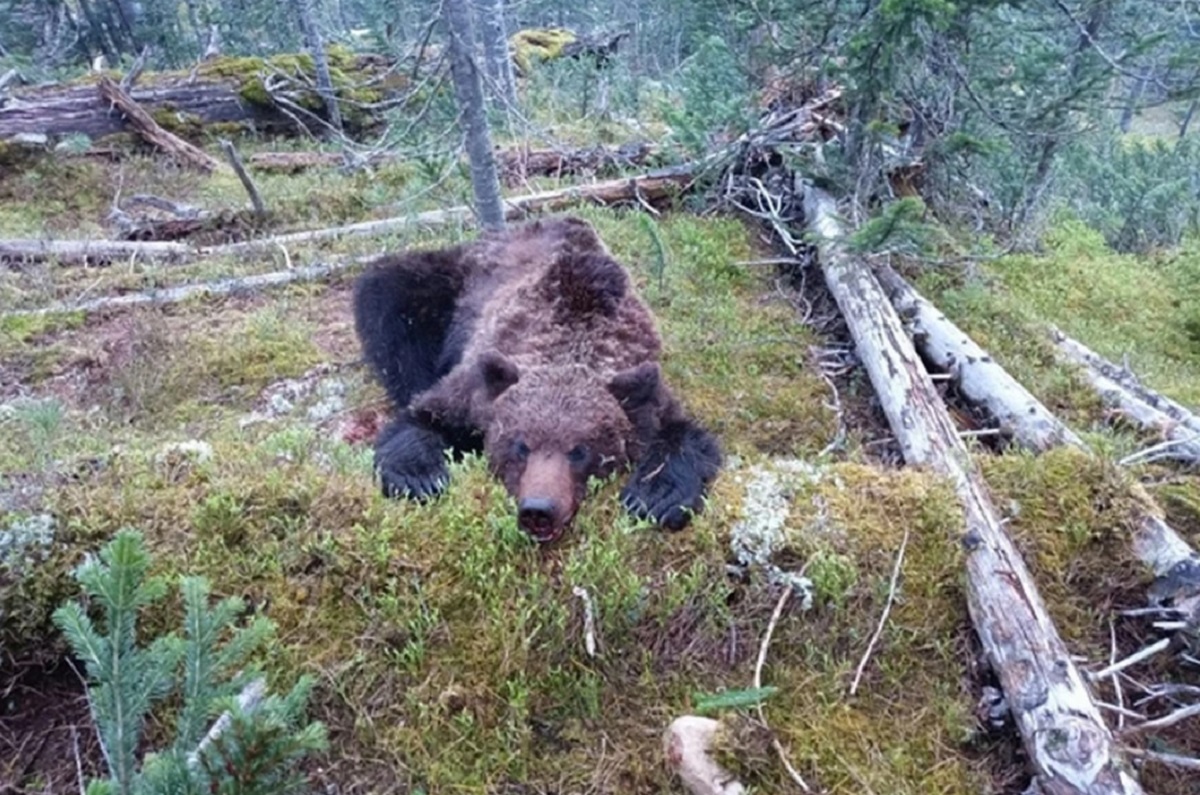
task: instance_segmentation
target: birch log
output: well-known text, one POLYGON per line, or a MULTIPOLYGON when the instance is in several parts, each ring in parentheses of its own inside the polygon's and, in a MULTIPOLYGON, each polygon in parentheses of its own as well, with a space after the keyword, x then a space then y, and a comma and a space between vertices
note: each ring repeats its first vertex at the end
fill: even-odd
POLYGON ((805 215, 818 240, 820 257, 827 284, 849 326, 856 347, 908 464, 928 467, 950 479, 964 509, 965 527, 960 541, 966 553, 968 607, 976 632, 1005 693, 1040 788, 1046 795, 1140 793, 1141 788, 1124 764, 1080 674, 1050 618, 1026 565, 1004 532, 985 486, 897 315, 871 270, 850 260, 840 241, 843 235, 831 196, 807 185, 804 202, 805 215))
POLYGON ((974 342, 931 303, 913 289, 889 266, 883 265, 875 270, 892 303, 904 319, 922 355, 940 369, 951 373, 967 400, 985 407, 1020 446, 1038 452, 1066 443, 1083 448, 1083 441, 1047 409, 1040 401, 1013 378, 983 349, 974 342))
MULTIPOLYGON (((1039 400, 997 363, 967 335, 888 266, 882 265, 875 270, 896 309, 904 316, 917 348, 930 363, 953 374, 964 396, 969 400, 984 406, 996 417, 1010 426, 1015 441, 1026 450, 1041 452, 1062 444, 1068 444, 1090 453, 1088 446, 1056 418, 1039 400)), ((1157 580, 1151 591, 1152 596, 1162 590, 1161 586, 1184 571, 1200 570, 1200 557, 1166 521, 1151 496, 1135 480, 1130 488, 1141 506, 1133 541, 1133 550, 1140 560, 1151 569, 1157 580)))
MULTIPOLYGON (((307 244, 350 237, 380 236, 412 229, 471 223, 474 214, 469 206, 458 206, 449 208, 322 229, 283 234, 254 240, 205 248, 170 242, 145 242, 102 240, 82 241, 21 239, 0 241, 0 262, 32 262, 52 260, 62 264, 101 264, 133 258, 160 259, 177 262, 205 257, 240 255, 274 249, 281 245, 307 244)), ((510 220, 541 212, 551 212, 590 202, 607 205, 623 202, 659 202, 687 189, 693 178, 696 164, 686 164, 639 175, 513 197, 504 200, 505 216, 510 220)))

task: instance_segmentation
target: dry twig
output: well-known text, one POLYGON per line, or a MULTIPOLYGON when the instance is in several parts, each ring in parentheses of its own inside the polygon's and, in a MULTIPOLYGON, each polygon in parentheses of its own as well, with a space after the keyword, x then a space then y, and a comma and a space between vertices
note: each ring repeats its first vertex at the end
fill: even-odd
MULTIPOLYGON (((762 688, 762 672, 773 633, 780 618, 785 605, 793 590, 790 585, 785 585, 784 590, 774 609, 760 647, 755 667, 753 685, 756 690, 762 688)), ((806 792, 812 791, 788 759, 784 749, 778 738, 772 736, 772 745, 778 755, 781 762, 794 782, 806 792)), ((769 729, 761 701, 755 706, 760 721, 765 728, 769 729)))
POLYGON ((866 665, 884 627, 895 599, 899 577, 907 544, 909 539, 909 533, 906 529, 895 562, 890 582, 888 596, 886 604, 877 626, 870 640, 866 651, 860 662, 849 691, 850 695, 855 695, 866 665))

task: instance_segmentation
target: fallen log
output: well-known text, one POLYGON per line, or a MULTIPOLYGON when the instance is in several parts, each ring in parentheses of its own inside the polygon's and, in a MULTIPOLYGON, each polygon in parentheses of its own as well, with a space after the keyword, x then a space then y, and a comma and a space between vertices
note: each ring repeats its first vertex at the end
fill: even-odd
MULTIPOLYGON (((494 156, 502 179, 506 184, 514 185, 531 176, 557 176, 587 173, 597 174, 610 173, 620 168, 646 164, 657 152, 657 148, 645 141, 614 147, 601 146, 579 149, 531 148, 523 147, 498 150, 494 156)), ((304 152, 261 152, 250 155, 246 163, 252 170, 268 173, 296 174, 315 168, 336 168, 345 165, 345 158, 341 153, 308 151, 304 152)), ((366 158, 362 161, 365 166, 373 167, 398 160, 401 156, 390 153, 379 153, 366 158)))
MULTIPOLYGON (((54 260, 62 264, 103 264, 133 257, 160 258, 176 262, 211 256, 239 255, 285 245, 313 243, 350 237, 379 236, 414 228, 443 226, 452 223, 470 223, 474 216, 469 205, 322 229, 297 232, 207 248, 162 242, 0 240, 0 261, 23 262, 54 260)), ((555 211, 587 202, 609 205, 625 202, 662 202, 687 189, 691 183, 696 165, 691 163, 636 176, 541 192, 505 199, 506 217, 511 220, 538 213, 555 211)))
POLYGON ((0 314, 0 318, 21 317, 43 317, 49 315, 79 313, 88 314, 146 306, 163 306, 177 304, 198 297, 216 297, 255 292, 296 283, 319 280, 364 263, 366 259, 358 258, 334 263, 321 263, 287 270, 241 277, 237 277, 104 297, 78 302, 62 302, 36 309, 8 311, 0 314))
POLYGON ((116 261, 147 260, 169 263, 175 263, 193 259, 199 254, 199 249, 183 243, 109 240, 66 240, 10 239, 0 241, 0 261, 15 264, 53 261, 63 264, 91 266, 106 265, 116 261))
MULTIPOLYGON (((264 59, 223 57, 201 63, 192 71, 145 73, 129 93, 131 99, 172 132, 185 137, 198 137, 214 124, 224 136, 233 132, 232 128, 269 134, 293 135, 306 132, 294 115, 278 109, 264 81, 280 84, 274 90, 305 107, 322 108, 316 88, 311 57, 305 54, 283 54, 264 59)), ((31 132, 56 138, 81 133, 95 140, 127 129, 119 115, 109 113, 108 105, 96 92, 97 77, 91 75, 76 82, 43 86, 12 93, 0 109, 0 141, 31 132)), ((404 97, 408 78, 391 72, 394 60, 376 55, 332 55, 341 79, 338 90, 359 100, 345 120, 351 132, 369 129, 383 120, 374 108, 404 97)))
POLYGON ((1048 795, 1138 793, 1143 791, 1127 770, 1084 681, 1049 616, 1026 565, 1004 531, 983 481, 898 317, 873 273, 847 256, 832 197, 808 185, 804 192, 804 215, 818 239, 819 256, 826 283, 848 325, 857 350, 908 464, 927 466, 951 480, 964 511, 965 531, 959 540, 966 553, 968 610, 984 651, 1003 688, 1041 791, 1048 795))
POLYGON ((903 318, 922 355, 940 369, 952 375, 966 399, 985 408, 999 423, 1002 431, 1011 434, 1016 442, 1027 449, 1040 452, 1065 443, 1083 448, 1083 441, 1047 409, 1030 393, 932 304, 914 290, 889 266, 876 267, 876 275, 892 303, 903 318))
MULTIPOLYGON (((893 304, 906 322, 909 331, 921 355, 937 368, 952 373, 965 399, 984 407, 1003 423, 1007 423, 1015 441, 1026 450, 1041 452, 1060 445, 1070 445, 1091 454, 1090 448, 1063 424, 1031 393, 891 268, 885 264, 876 267, 876 274, 893 304)), ((1195 594, 1180 593, 1189 572, 1200 572, 1200 556, 1165 520, 1161 510, 1139 482, 1133 481, 1129 487, 1142 508, 1137 515, 1132 547, 1135 554, 1154 574, 1155 580, 1150 589, 1151 601, 1160 603, 1169 598, 1186 606, 1200 604, 1200 584, 1192 573, 1190 585, 1195 594)))
POLYGON ((100 95, 122 113, 130 124, 146 142, 171 155, 182 162, 206 173, 211 173, 219 168, 219 161, 201 150, 162 128, 149 114, 128 95, 124 89, 105 75, 101 75, 98 84, 100 95))
POLYGON ((1051 328, 1051 337, 1066 359, 1077 365, 1087 367, 1110 381, 1128 395, 1154 409, 1176 424, 1191 430, 1193 434, 1200 434, 1200 418, 1190 409, 1141 383, 1132 372, 1102 357, 1080 342, 1068 336, 1057 328, 1051 328))

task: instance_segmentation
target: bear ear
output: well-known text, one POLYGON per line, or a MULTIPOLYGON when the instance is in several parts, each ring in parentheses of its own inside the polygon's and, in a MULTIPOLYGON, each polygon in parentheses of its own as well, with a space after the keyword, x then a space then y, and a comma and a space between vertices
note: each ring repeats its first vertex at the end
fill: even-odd
POLYGON ((485 392, 489 400, 495 400, 505 391, 519 380, 519 369, 516 364, 497 352, 489 352, 482 355, 478 365, 485 392))
POLYGON ((647 362, 616 374, 608 384, 608 389, 627 413, 635 411, 650 403, 655 399, 660 383, 660 368, 656 362, 647 362))

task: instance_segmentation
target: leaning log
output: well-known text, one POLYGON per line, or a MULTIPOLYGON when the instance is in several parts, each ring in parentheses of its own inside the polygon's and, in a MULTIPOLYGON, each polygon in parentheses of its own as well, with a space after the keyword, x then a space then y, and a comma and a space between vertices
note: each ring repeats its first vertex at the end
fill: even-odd
POLYGON ((818 240, 821 266, 828 286, 839 307, 907 463, 928 467, 950 479, 964 511, 965 531, 959 540, 966 553, 968 609, 983 649, 1004 690, 1041 791, 1048 795, 1140 793, 1142 789, 1119 758, 1113 738, 1049 615, 1027 567, 1003 529, 987 489, 901 322, 872 271, 848 257, 831 196, 809 185, 804 194, 804 213, 818 240))
MULTIPOLYGON (((1092 454, 1086 444, 1057 419, 1039 400, 997 363, 965 333, 885 263, 875 269, 893 304, 904 319, 919 352, 933 366, 952 375, 964 397, 970 402, 983 406, 1009 430, 1017 444, 1030 451, 1042 452, 1065 443, 1092 454)), ((1154 573, 1155 581, 1150 590, 1152 602, 1177 595, 1174 584, 1196 586, 1196 575, 1189 572, 1200 572, 1200 555, 1166 522, 1161 510, 1141 484, 1133 480, 1130 490, 1139 504, 1133 541, 1133 553, 1154 573)), ((1200 596, 1189 594, 1181 597, 1188 606, 1200 603, 1200 596)))
MULTIPOLYGON (((129 96, 163 126, 184 138, 197 138, 213 125, 220 125, 220 133, 228 135, 231 127, 270 134, 293 135, 304 132, 296 114, 282 111, 273 100, 268 86, 303 107, 322 108, 312 74, 311 58, 306 55, 281 55, 268 58, 219 58, 199 64, 194 71, 144 73, 129 96)), ((42 134, 55 138, 79 133, 96 139, 128 129, 120 114, 110 113, 108 104, 97 93, 98 76, 91 75, 76 82, 45 86, 14 92, 0 108, 0 142, 22 134, 42 134)), ((365 128, 383 120, 362 103, 388 102, 404 94, 406 78, 387 73, 393 61, 376 55, 341 56, 335 61, 346 82, 341 86, 362 101, 346 119, 353 131, 365 128), (370 89, 351 87, 371 83, 370 89)))
POLYGON ((139 105, 127 94, 126 90, 106 76, 101 74, 98 83, 99 93, 113 108, 121 113, 126 120, 147 143, 162 151, 166 152, 180 162, 206 173, 211 173, 219 167, 219 161, 198 148, 164 129, 139 105))
MULTIPOLYGON (((416 228, 473 223, 474 214, 469 206, 457 207, 322 229, 284 234, 242 242, 206 248, 163 242, 0 240, 0 262, 30 262, 53 260, 63 264, 103 264, 135 257, 162 258, 176 262, 207 256, 240 255, 290 245, 307 244, 350 237, 366 237, 390 234, 416 228)), ((580 204, 661 203, 689 189, 697 164, 684 164, 636 176, 558 189, 504 199, 506 218, 511 221, 529 215, 560 210, 580 204)))

